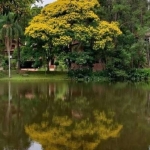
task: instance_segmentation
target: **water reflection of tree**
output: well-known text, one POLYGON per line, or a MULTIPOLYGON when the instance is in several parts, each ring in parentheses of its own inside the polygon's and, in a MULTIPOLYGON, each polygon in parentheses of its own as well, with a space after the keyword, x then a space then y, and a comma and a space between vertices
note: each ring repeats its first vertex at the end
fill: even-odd
POLYGON ((9 80, 8 85, 8 102, 6 102, 2 101, 0 107, 1 112, 0 119, 1 117, 0 128, 0 149, 12 150, 17 149, 15 150, 26 149, 28 146, 29 148, 29 142, 27 136, 24 131, 24 127, 21 116, 20 109, 20 99, 18 98, 17 105, 13 103, 12 94, 11 83, 9 80))
POLYGON ((68 97, 65 98, 65 102, 63 99, 56 99, 56 97, 50 97, 49 101, 52 102, 48 104, 46 99, 41 102, 37 107, 35 107, 37 113, 32 120, 32 122, 28 124, 25 128, 31 139, 36 141, 42 144, 45 150, 66 149, 89 149, 94 150, 101 140, 105 140, 111 137, 117 137, 123 125, 116 124, 113 118, 114 113, 110 112, 110 113, 95 111, 91 105, 92 103, 86 97, 81 95, 77 91, 75 96, 73 96, 68 99, 68 97))
MULTIPOLYGON (((93 100, 89 101, 90 97, 86 96, 85 95, 83 88, 68 88, 68 87, 65 82, 65 84, 58 85, 52 84, 47 84, 47 88, 45 90, 47 94, 43 92, 45 87, 41 87, 42 91, 35 92, 33 88, 32 93, 33 95, 33 92, 35 96, 31 98, 33 100, 29 102, 28 103, 23 101, 22 104, 24 107, 26 112, 30 112, 29 119, 30 117, 28 124, 34 124, 40 125, 46 122, 48 128, 43 127, 45 132, 42 134, 46 134, 49 130, 49 127, 51 127, 51 124, 56 125, 55 121, 54 123, 55 118, 59 117, 59 120, 64 119, 67 114, 67 118, 66 122, 71 119, 72 123, 69 127, 64 127, 63 131, 59 132, 58 132, 62 127, 59 125, 55 130, 58 134, 58 136, 60 136, 59 134, 64 134, 62 135, 68 134, 72 135, 73 133, 80 133, 82 130, 79 132, 79 129, 75 128, 75 125, 81 126, 86 129, 86 133, 84 130, 82 134, 85 135, 80 140, 81 135, 73 136, 72 136, 68 139, 69 143, 75 143, 75 146, 79 144, 78 138, 80 141, 85 142, 85 145, 82 144, 83 148, 84 147, 89 144, 90 144, 91 147, 95 148, 104 137, 99 135, 98 134, 98 128, 96 128, 96 124, 98 126, 104 126, 104 132, 109 131, 111 132, 109 133, 105 134, 106 138, 114 136, 111 134, 117 135, 121 128, 121 126, 116 125, 112 125, 110 130, 107 123, 103 125, 102 122, 98 125, 96 122, 96 118, 94 116, 92 104, 93 100), (92 131, 93 128, 93 134, 87 135, 86 136, 88 130, 92 131), (43 112, 46 112, 43 114, 45 114, 49 113, 48 118, 42 116, 43 112), (85 136, 90 138, 91 142, 91 143, 87 140, 86 142, 85 136), (92 124, 91 121, 95 121, 95 124, 92 124), (65 87, 65 90, 60 90, 65 87), (35 100, 40 98, 40 101, 35 100), (85 126, 83 126, 83 121, 85 124, 85 126), (73 128, 74 132, 70 129, 73 128)), ((105 116, 106 120, 111 118, 112 116, 110 118, 105 116)), ((40 140, 34 139, 42 144, 40 140)), ((26 92, 25 91, 24 96, 26 98, 26 92)), ((54 144, 55 148, 57 147, 57 144, 54 144)), ((63 145, 59 147, 65 147, 65 145, 63 145)), ((66 145, 67 148, 70 145, 66 145)), ((42 132, 42 127, 40 132, 42 132)), ((62 136, 62 138, 66 138, 64 137, 62 136)), ((30 90, 29 88, 28 91, 30 90)))
POLYGON ((42 115, 45 121, 40 120, 42 122, 38 124, 36 123, 26 126, 26 131, 32 139, 41 143, 45 150, 54 150, 56 149, 61 150, 65 149, 84 150, 94 150, 101 141, 102 140, 106 140, 111 137, 115 138, 118 137, 120 131, 122 127, 122 125, 120 125, 114 122, 113 119, 112 113, 108 115, 111 115, 108 118, 104 112, 94 111, 92 114, 93 117, 80 120, 81 121, 74 121, 70 118, 67 116, 56 116, 54 115, 52 119, 51 124, 49 124, 49 119, 45 120, 45 119, 50 117, 48 112, 42 115))
MULTIPOLYGON (((150 130, 148 122, 147 123, 148 111, 145 115, 145 110, 149 111, 148 107, 145 107, 147 103, 148 98, 147 93, 140 85, 130 85, 126 83, 121 84, 109 84, 103 85, 95 84, 91 85, 77 84, 69 84, 69 89, 66 90, 65 95, 65 100, 60 99, 56 99, 56 95, 58 92, 58 85, 55 85, 55 90, 52 95, 50 95, 42 99, 42 102, 38 106, 34 106, 38 113, 34 117, 30 124, 35 123, 40 126, 42 121, 41 120, 41 115, 46 109, 49 113, 49 118, 48 127, 50 127, 53 122, 53 117, 56 116, 68 116, 68 119, 73 119, 74 123, 76 121, 78 122, 87 118, 92 118, 92 110, 95 109, 107 112, 107 110, 111 110, 117 113, 113 120, 117 120, 122 123, 124 127, 121 133, 121 136, 117 140, 110 138, 104 141, 99 145, 97 149, 101 149, 105 150, 112 149, 139 149, 137 150, 147 149, 149 144, 150 136, 150 130), (81 118, 80 120, 77 118, 81 118)), ((48 121, 45 117, 44 121, 48 121)))
MULTIPOLYGON (((63 131, 66 133, 70 131, 74 128, 76 122, 79 123, 85 120, 88 129, 88 122, 87 117, 91 121, 93 121, 94 115, 93 109, 102 111, 100 112, 105 112, 107 119, 111 118, 107 112, 109 110, 115 113, 114 122, 119 122, 124 125, 119 138, 109 138, 105 140, 98 145, 97 150, 101 149, 105 150, 116 149, 134 149, 138 150, 147 149, 150 139, 150 130, 148 121, 149 113, 149 108, 147 104, 147 100, 149 100, 149 93, 139 85, 139 86, 124 84, 89 84, 63 83, 53 83, 43 82, 41 83, 29 83, 13 84, 12 92, 13 96, 13 100, 11 104, 11 111, 13 116, 10 122, 12 127, 11 136, 10 140, 8 142, 8 138, 3 136, 4 129, 1 123, 0 130, 0 138, 1 142, 0 145, 0 149, 3 149, 4 145, 15 145, 15 140, 18 133, 17 130, 20 132, 20 139, 23 139, 25 142, 28 141, 28 137, 24 132, 24 123, 31 126, 35 124, 39 127, 35 127, 32 129, 38 128, 39 133, 41 133, 43 128, 43 134, 49 131, 50 127, 52 128, 56 124, 54 121, 56 116, 58 118, 60 117, 65 118, 67 115, 67 120, 71 120, 72 124, 68 127, 65 126, 63 131), (22 113, 18 113, 21 117, 19 119, 20 125, 17 129, 17 117, 18 107, 22 113), (43 122, 47 123, 45 128, 41 127, 43 122), (61 91, 62 88, 65 88, 65 90, 61 91), (18 102, 21 102, 20 107, 18 102)), ((8 90, 6 86, 0 85, 0 89, 5 93, 1 98, 0 105, 0 119, 4 121, 4 114, 6 114, 8 103, 8 98, 7 103, 3 100, 8 96, 6 92, 8 90)), ((75 142, 79 139, 76 137, 75 142)), ((58 124, 56 128, 60 127, 58 124)))

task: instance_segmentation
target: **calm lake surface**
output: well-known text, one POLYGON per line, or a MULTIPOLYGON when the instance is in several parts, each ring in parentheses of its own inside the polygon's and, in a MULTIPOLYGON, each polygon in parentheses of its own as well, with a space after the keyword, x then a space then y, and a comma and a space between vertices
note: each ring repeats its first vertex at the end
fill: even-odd
POLYGON ((134 84, 128 83, 111 83, 107 84, 97 83, 86 83, 62 82, 50 82, 42 81, 40 82, 0 82, 0 150, 149 150, 150 148, 150 84, 146 83, 141 84, 139 83, 134 84))

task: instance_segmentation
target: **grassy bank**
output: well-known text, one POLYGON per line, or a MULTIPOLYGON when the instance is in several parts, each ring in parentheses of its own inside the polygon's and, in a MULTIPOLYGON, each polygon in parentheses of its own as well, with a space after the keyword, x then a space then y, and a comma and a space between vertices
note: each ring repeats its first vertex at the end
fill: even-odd
MULTIPOLYGON (((71 78, 75 80, 78 79, 79 82, 81 80, 87 82, 87 81, 98 82, 102 82, 111 81, 111 78, 104 76, 106 75, 102 73, 104 72, 95 72, 91 74, 88 77, 88 73, 82 73, 83 78, 79 77, 78 77, 81 73, 79 75, 78 71, 77 74, 73 74, 73 77, 70 76, 70 78, 68 76, 68 72, 62 71, 64 72, 58 71, 52 71, 48 72, 42 71, 22 71, 22 70, 18 72, 18 71, 13 70, 13 72, 11 69, 11 78, 8 77, 8 71, 0 71, 0 81, 4 80, 24 81, 22 80, 27 81, 27 80, 32 81, 48 80, 53 81, 65 80, 69 80, 71 78)), ((148 75, 147 77, 147 81, 149 81, 150 79, 150 69, 145 68, 143 69, 139 69, 135 72, 133 74, 133 78, 135 78, 136 79, 132 81, 138 82, 145 81, 143 77, 144 74, 148 75)), ((129 80, 123 80, 126 81, 131 81, 129 80)), ((117 79, 119 78, 115 78, 117 79)), ((114 80, 116 81, 118 80, 114 80)))
POLYGON ((43 80, 66 80, 68 79, 67 74, 66 72, 58 72, 52 71, 54 72, 48 72, 48 73, 44 71, 21 71, 19 72, 15 71, 11 71, 11 78, 8 77, 8 71, 1 71, 0 74, 0 80, 21 80, 19 81, 26 80, 24 81, 29 80, 40 80, 38 81, 43 80))

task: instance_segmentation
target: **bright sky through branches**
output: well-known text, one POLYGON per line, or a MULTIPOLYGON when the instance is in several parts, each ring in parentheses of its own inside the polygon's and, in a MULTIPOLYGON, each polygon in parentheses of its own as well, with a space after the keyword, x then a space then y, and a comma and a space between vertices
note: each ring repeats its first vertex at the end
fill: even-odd
POLYGON ((45 6, 45 5, 53 2, 57 0, 41 0, 44 2, 42 3, 35 3, 39 6, 45 6))

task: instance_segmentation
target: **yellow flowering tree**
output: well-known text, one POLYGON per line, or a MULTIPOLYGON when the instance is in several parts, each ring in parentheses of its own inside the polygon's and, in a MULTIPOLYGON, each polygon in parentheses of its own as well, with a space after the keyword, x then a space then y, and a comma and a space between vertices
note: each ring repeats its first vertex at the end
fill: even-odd
MULTIPOLYGON (((100 20, 99 16, 95 13, 97 9, 99 9, 100 6, 98 1, 96 0, 57 0, 57 1, 51 4, 50 4, 43 8, 40 14, 34 17, 25 31, 25 34, 33 38, 37 38, 48 43, 50 47, 56 48, 56 46, 60 50, 64 49, 61 47, 69 47, 69 49, 72 49, 72 45, 76 42, 78 42, 78 46, 74 48, 76 52, 80 49, 84 49, 84 51, 88 50, 92 51, 93 50, 98 50, 106 48, 106 47, 110 49, 110 48, 114 47, 114 37, 116 37, 121 34, 121 32, 118 26, 118 22, 109 22, 100 20)), ((82 63, 87 63, 87 61, 82 61, 82 63)), ((89 54, 84 54, 87 55, 89 54)))
POLYGON ((57 0, 57 1, 51 4, 50 4, 43 8, 40 14, 33 18, 29 25, 26 29, 25 34, 30 36, 34 38, 38 38, 42 40, 48 41, 50 38, 52 41, 53 46, 66 45, 67 45, 76 40, 82 43, 83 44, 88 44, 92 46, 92 48, 96 50, 100 48, 104 48, 107 44, 108 43, 113 44, 113 38, 121 34, 121 32, 116 22, 112 22, 110 23, 106 21, 101 21, 97 14, 96 15, 95 10, 99 8, 99 4, 97 0, 88 0, 90 1, 84 0, 57 0))

